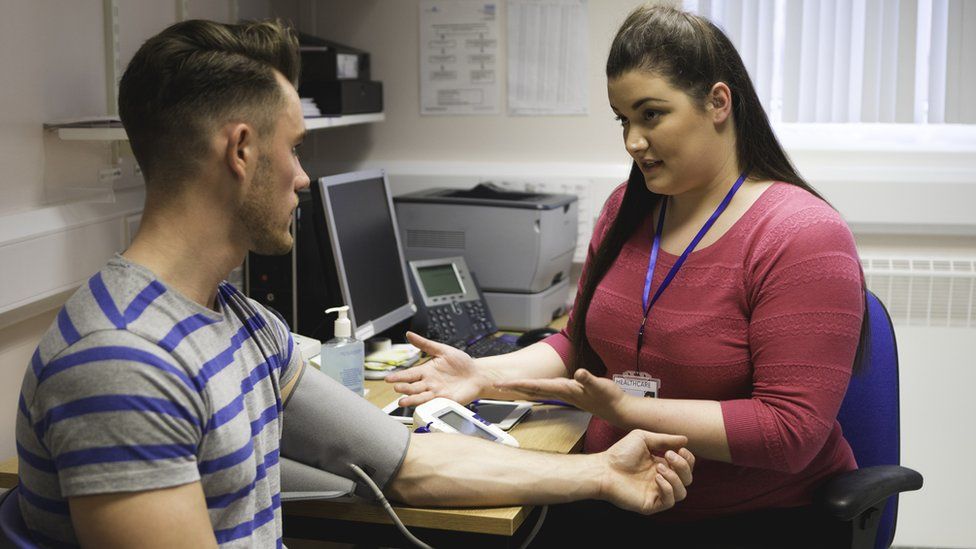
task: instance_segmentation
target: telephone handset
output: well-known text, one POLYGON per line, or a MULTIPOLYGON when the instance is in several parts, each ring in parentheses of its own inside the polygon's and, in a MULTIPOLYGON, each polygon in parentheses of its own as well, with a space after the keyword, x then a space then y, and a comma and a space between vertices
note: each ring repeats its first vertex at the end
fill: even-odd
POLYGON ((497 328, 474 277, 468 268, 462 256, 409 261, 411 285, 417 310, 412 322, 412 329, 430 339, 462 348, 481 338, 497 332, 497 328))

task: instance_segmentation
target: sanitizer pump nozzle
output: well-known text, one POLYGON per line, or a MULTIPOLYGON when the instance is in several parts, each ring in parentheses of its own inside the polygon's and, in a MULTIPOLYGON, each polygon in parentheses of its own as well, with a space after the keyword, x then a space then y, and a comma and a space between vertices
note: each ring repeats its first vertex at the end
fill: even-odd
POLYGON ((348 317, 349 306, 341 306, 324 310, 326 314, 330 314, 334 312, 338 312, 338 317, 334 323, 334 336, 337 337, 351 338, 351 323, 348 317))

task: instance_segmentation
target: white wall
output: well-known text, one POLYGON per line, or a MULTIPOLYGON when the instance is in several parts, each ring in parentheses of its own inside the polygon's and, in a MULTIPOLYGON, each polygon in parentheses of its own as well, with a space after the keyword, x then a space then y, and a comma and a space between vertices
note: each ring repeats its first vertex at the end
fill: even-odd
MULTIPOLYGON (((606 102, 606 89, 603 75, 605 58, 613 32, 629 10, 641 2, 634 0, 603 0, 589 3, 589 58, 585 61, 590 77, 579 85, 588 87, 589 116, 524 117, 492 116, 419 116, 418 36, 418 0, 338 0, 318 3, 314 23, 300 22, 302 29, 371 52, 372 74, 383 82, 387 121, 381 125, 315 135, 315 151, 305 156, 351 161, 380 158, 385 161, 552 162, 621 163, 627 158, 619 144, 620 128, 606 102)), ((500 59, 506 57, 505 2, 500 2, 500 59)), ((297 19, 296 2, 274 1, 276 12, 297 19)), ((506 64, 500 63, 498 68, 503 98, 506 88, 506 64)))
POLYGON ((976 439, 972 422, 976 415, 976 403, 971 394, 976 382, 976 329, 919 327, 901 325, 896 327, 899 355, 902 366, 900 371, 902 463, 922 472, 925 484, 922 491, 905 494, 900 500, 900 504, 896 544, 919 547, 976 548, 976 530, 972 518, 972 495, 976 489, 976 471, 970 464, 971 456, 976 455, 976 439))
POLYGON ((24 2, 5 2, 0 20, 0 61, 5 81, 0 90, 0 163, 4 168, 0 178, 0 214, 39 207, 47 202, 48 187, 58 187, 69 182, 77 182, 81 174, 95 174, 102 159, 99 147, 84 146, 61 151, 55 141, 49 143, 41 127, 43 121, 81 113, 104 114, 105 108, 102 20, 101 2, 97 0, 80 0, 69 5, 54 1, 24 2))
MULTIPOLYGON (((0 460, 15 455, 14 436, 15 403, 24 370, 41 335, 52 320, 55 311, 76 286, 123 246, 125 216, 141 210, 142 192, 130 155, 122 160, 126 176, 114 186, 99 184, 99 170, 113 165, 112 147, 109 143, 66 142, 41 129, 44 122, 66 117, 107 114, 107 93, 102 0, 33 0, 29 2, 5 0, 0 8, 0 74, 4 75, 0 93, 0 228, 0 305, 30 303, 0 311, 0 404, 0 460), (42 294, 31 293, 38 287, 46 289, 42 294)), ((177 20, 177 3, 148 0, 127 0, 118 2, 120 58, 123 68, 144 40, 177 20)), ((188 16, 228 20, 233 4, 226 0, 189 0, 188 16)), ((237 0, 238 15, 244 18, 265 18, 271 13, 267 0, 237 0)))

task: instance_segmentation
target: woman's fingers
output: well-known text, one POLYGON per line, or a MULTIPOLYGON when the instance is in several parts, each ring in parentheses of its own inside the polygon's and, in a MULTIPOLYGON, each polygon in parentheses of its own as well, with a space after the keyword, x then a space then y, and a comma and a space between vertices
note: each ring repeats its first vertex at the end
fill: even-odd
POLYGON ((411 395, 420 393, 428 390, 426 383, 419 381, 412 383, 396 383, 393 388, 395 392, 406 395, 411 395))
POLYGON ((419 393, 403 397, 398 402, 398 406, 403 407, 417 406, 433 399, 436 395, 430 391, 424 391, 419 393))
POLYGON ((611 395, 607 398, 612 398, 613 394, 622 392, 615 382, 609 379, 595 375, 584 369, 581 368, 576 370, 573 377, 585 390, 596 395, 611 395))
POLYGON ((407 331, 406 336, 408 341, 425 353, 434 356, 440 356, 445 354, 449 351, 455 349, 452 347, 423 337, 413 332, 407 331))
MULTIPOLYGON (((396 384, 417 382, 423 378, 425 372, 423 368, 419 367, 415 367, 390 373, 385 379, 387 383, 396 383, 396 384)), ((400 391, 395 388, 398 392, 400 391)))
POLYGON ((573 376, 575 380, 579 381, 580 383, 587 384, 592 382, 594 377, 589 371, 583 368, 578 368, 575 372, 573 376))

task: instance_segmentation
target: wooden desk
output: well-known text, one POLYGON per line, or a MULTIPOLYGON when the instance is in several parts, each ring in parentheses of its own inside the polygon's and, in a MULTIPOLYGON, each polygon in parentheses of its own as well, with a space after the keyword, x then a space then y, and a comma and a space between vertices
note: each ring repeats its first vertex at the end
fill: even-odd
MULTIPOLYGON (((407 527, 483 535, 487 537, 512 538, 533 511, 534 506, 460 509, 434 508, 418 508, 393 506, 399 517, 407 527)), ((562 454, 580 452, 590 416, 588 412, 556 406, 535 406, 531 413, 510 431, 522 448, 562 454)), ((329 520, 329 526, 337 526, 336 520, 346 523, 363 523, 388 525, 393 528, 391 519, 380 507, 373 505, 320 501, 316 502, 289 502, 283 504, 287 537, 290 524, 304 523, 295 537, 312 537, 329 520)), ((380 408, 399 396, 390 385, 382 381, 367 381, 366 386, 369 390, 368 399, 380 408)), ((568 315, 563 315, 548 324, 552 328, 561 329, 567 326, 568 315)), ((385 539, 388 544, 405 544, 406 540, 398 531, 385 539)), ((428 538, 425 531, 423 539, 435 545, 457 545, 458 538, 442 538, 449 543, 440 543, 428 538)), ((499 545, 483 539, 472 545, 499 545)))
MULTIPOLYGON (((513 536, 534 508, 530 506, 467 509, 394 507, 405 526, 499 536, 513 536)), ((535 406, 531 413, 511 430, 510 434, 518 440, 522 448, 565 454, 580 451, 590 414, 578 410, 555 406, 535 406)), ((315 502, 290 502, 283 505, 288 530, 289 520, 299 517, 348 521, 392 525, 392 521, 380 507, 368 504, 319 501, 315 502)), ((377 406, 384 406, 398 396, 392 389, 392 385, 379 381, 367 381, 366 386, 369 390, 368 399, 377 406)))
POLYGON ((17 457, 0 462, 0 489, 10 489, 17 485, 18 479, 17 475, 18 467, 17 457))

